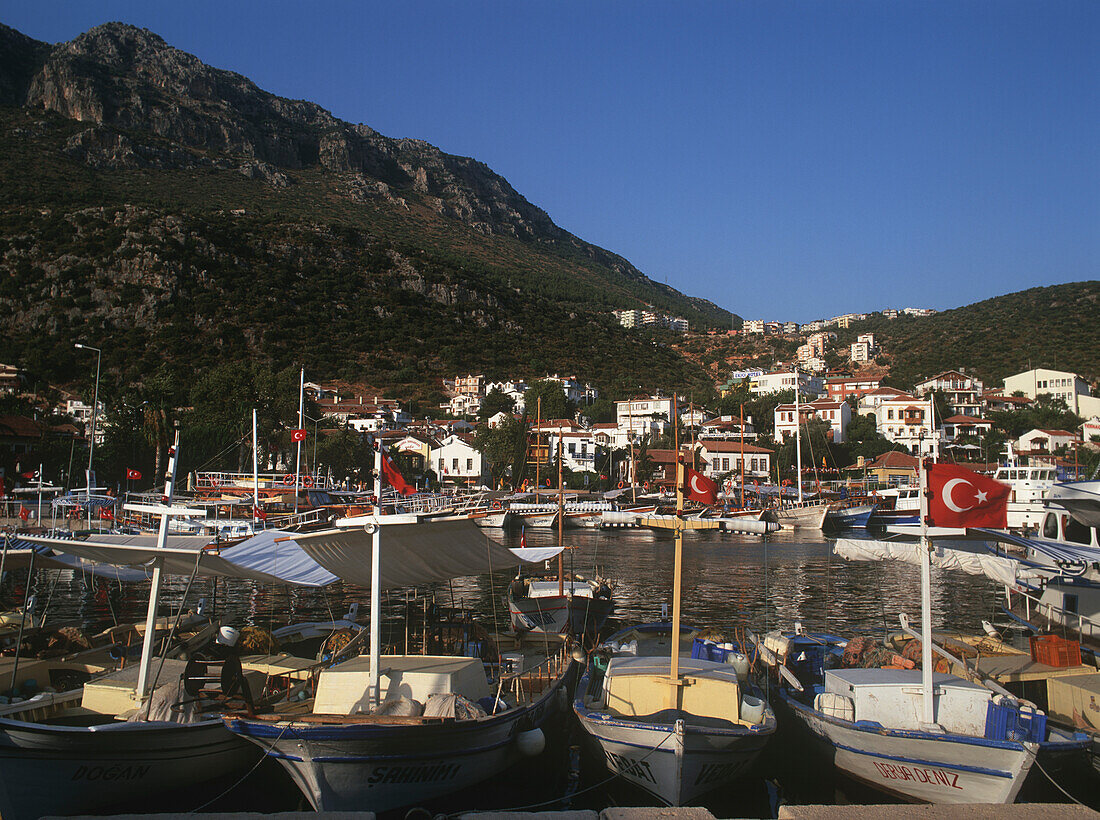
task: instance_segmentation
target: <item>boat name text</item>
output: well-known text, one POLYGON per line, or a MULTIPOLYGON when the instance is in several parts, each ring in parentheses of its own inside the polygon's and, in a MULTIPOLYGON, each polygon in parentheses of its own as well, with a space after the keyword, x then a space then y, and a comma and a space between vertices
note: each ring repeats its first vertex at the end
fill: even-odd
POLYGON ((611 766, 621 774, 655 784, 656 780, 647 761, 643 760, 637 760, 605 750, 606 757, 611 766))
POLYGON ((962 786, 958 785, 958 774, 933 768, 923 768, 889 764, 875 761, 874 765, 884 779, 903 780, 908 781, 913 780, 923 783, 946 786, 962 790, 962 786))
POLYGON ((121 766, 92 766, 80 765, 72 777, 72 781, 82 780, 93 781, 100 780, 105 781, 128 780, 135 780, 143 778, 150 770, 150 765, 139 766, 135 765, 121 766))
POLYGON ((385 784, 437 782, 454 779, 461 767, 461 764, 437 764, 433 765, 405 765, 375 766, 366 782, 371 786, 385 784))

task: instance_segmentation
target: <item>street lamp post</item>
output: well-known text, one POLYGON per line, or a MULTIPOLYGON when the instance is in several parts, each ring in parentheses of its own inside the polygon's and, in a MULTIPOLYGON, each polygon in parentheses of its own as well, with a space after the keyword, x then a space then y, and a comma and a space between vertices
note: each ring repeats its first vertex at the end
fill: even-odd
POLYGON ((76 349, 95 351, 97 355, 96 375, 93 402, 91 413, 91 434, 89 440, 89 454, 87 474, 88 522, 89 531, 91 529, 92 517, 91 498, 92 490, 93 460, 96 431, 96 418, 98 410, 98 391, 100 375, 100 367, 102 350, 97 348, 80 343, 74 343, 76 349))

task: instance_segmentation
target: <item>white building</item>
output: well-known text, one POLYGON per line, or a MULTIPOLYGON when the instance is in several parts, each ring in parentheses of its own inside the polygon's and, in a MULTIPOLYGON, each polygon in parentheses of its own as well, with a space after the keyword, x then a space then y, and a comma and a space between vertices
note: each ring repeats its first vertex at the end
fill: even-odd
POLYGON ((1088 383, 1082 378, 1070 372, 1038 368, 1008 377, 1004 381, 1004 394, 1009 395, 1018 392, 1034 400, 1041 395, 1064 399, 1069 410, 1078 415, 1091 415, 1093 404, 1100 408, 1100 399, 1095 402, 1081 401, 1081 397, 1091 398, 1088 383))
POLYGON ((788 321, 783 324, 783 334, 797 334, 800 330, 798 323, 792 321, 788 321))
POLYGON ((651 396, 616 402, 617 428, 636 440, 645 434, 662 435, 669 426, 672 415, 672 399, 656 396, 651 396))
POLYGON ((459 434, 450 434, 430 450, 430 461, 441 483, 453 485, 479 485, 486 484, 488 480, 481 453, 472 445, 472 437, 465 437, 459 434))
MULTIPOLYGON (((796 378, 794 371, 788 370, 766 372, 753 378, 750 384, 750 392, 757 395, 762 395, 795 389, 796 378)), ((797 378, 800 396, 805 396, 811 399, 816 398, 824 392, 824 383, 822 377, 799 371, 797 378)))
POLYGON ((708 441, 699 441, 695 447, 705 463, 703 473, 714 480, 729 474, 740 475, 743 461, 745 477, 751 480, 766 480, 770 472, 772 451, 756 445, 738 441, 708 441))
MULTIPOLYGON (((596 472, 597 457, 600 453, 596 441, 596 435, 593 431, 579 430, 567 432, 563 430, 561 434, 563 466, 574 472, 596 472)), ((556 460, 558 452, 558 436, 556 431, 549 435, 548 440, 550 457, 556 460)))
POLYGON ((916 385, 914 393, 923 397, 933 391, 938 391, 942 393, 950 410, 950 415, 980 416, 982 407, 982 395, 985 387, 982 382, 957 370, 948 370, 916 385))
POLYGON ((689 332, 689 322, 685 319, 677 317, 669 317, 668 322, 668 326, 671 330, 683 333, 689 332))
MULTIPOLYGON (((69 398, 65 403, 63 413, 72 417, 83 426, 85 437, 91 433, 92 407, 79 399, 69 398)), ((105 406, 103 402, 99 402, 96 417, 95 444, 102 444, 104 440, 105 414, 105 406)))
POLYGON ((934 447, 939 448, 940 432, 933 429, 931 420, 932 412, 929 400, 919 399, 912 396, 901 396, 881 401, 875 409, 877 431, 890 441, 901 445, 913 455, 922 456, 931 454, 934 447))
POLYGON ((743 426, 740 417, 727 415, 704 421, 700 427, 699 438, 713 440, 745 440, 752 441, 756 439, 757 435, 753 425, 751 415, 746 417, 743 426))
POLYGON ((567 400, 579 406, 586 406, 592 404, 599 396, 599 390, 588 384, 583 384, 574 376, 565 377, 556 374, 545 376, 543 381, 555 382, 560 385, 567 400))
MULTIPOLYGON (((830 428, 828 434, 832 441, 839 444, 845 442, 846 430, 851 418, 851 407, 845 402, 824 398, 805 404, 799 404, 798 412, 801 417, 801 425, 805 425, 810 418, 817 418, 828 423, 830 428)), ((777 442, 782 442, 785 436, 794 436, 800 421, 796 421, 795 404, 779 404, 774 411, 774 437, 777 442)))
POLYGON ((1062 447, 1070 447, 1079 441, 1075 433, 1063 430, 1033 429, 1020 437, 1016 445, 1019 455, 1037 454, 1041 453, 1052 454, 1062 447))
POLYGON ((766 332, 766 325, 765 320, 759 319, 761 320, 746 320, 743 322, 742 333, 763 334, 766 332))
POLYGON ((514 403, 513 410, 518 413, 523 413, 525 406, 525 394, 529 386, 522 380, 507 380, 503 381, 486 383, 485 390, 486 396, 495 389, 502 394, 512 399, 514 403))

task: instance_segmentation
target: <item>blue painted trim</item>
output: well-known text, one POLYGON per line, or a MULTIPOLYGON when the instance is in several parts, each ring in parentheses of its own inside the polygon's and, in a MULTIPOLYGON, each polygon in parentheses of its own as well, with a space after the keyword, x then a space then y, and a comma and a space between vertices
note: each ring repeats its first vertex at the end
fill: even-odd
MULTIPOLYGON (((1009 772, 981 767, 908 757, 871 752, 851 747, 829 740, 835 748, 861 755, 919 766, 929 766, 939 768, 943 768, 990 776, 1005 778, 1010 778, 1014 776, 1009 772)), ((935 735, 928 735, 929 739, 935 739, 935 735)))
MULTIPOLYGON (((444 755, 437 752, 414 754, 385 755, 339 756, 312 757, 311 762, 330 763, 351 763, 362 764, 376 762, 387 762, 409 760, 447 759, 451 758, 460 759, 473 755, 489 752, 498 749, 511 743, 513 739, 511 736, 500 742, 479 748, 465 749, 444 755)), ((297 762, 303 762, 302 758, 272 750, 267 751, 269 757, 297 762)))
POLYGON ((949 733, 941 734, 912 730, 885 728, 873 730, 860 726, 856 723, 832 717, 815 710, 795 699, 785 690, 779 694, 789 706, 796 711, 813 716, 828 723, 862 732, 868 732, 893 737, 924 740, 930 740, 993 748, 1019 750, 1023 749, 1023 743, 1014 741, 1001 741, 949 733))

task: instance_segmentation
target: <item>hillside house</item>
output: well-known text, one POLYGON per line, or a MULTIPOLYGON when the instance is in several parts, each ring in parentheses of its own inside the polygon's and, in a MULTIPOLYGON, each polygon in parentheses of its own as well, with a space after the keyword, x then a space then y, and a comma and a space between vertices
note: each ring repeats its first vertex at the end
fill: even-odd
POLYGON ((696 442, 696 451, 705 463, 703 471, 707 476, 715 480, 728 474, 740 475, 744 465, 744 474, 747 479, 766 481, 770 473, 773 451, 750 443, 738 441, 709 440, 696 442))
POLYGON ((774 437, 776 442, 782 442, 786 436, 794 436, 799 425, 805 425, 810 418, 817 418, 830 424, 827 434, 831 442, 844 443, 847 427, 851 420, 851 408, 846 402, 827 399, 819 399, 812 402, 799 405, 798 409, 801 419, 800 423, 795 417, 795 405, 791 403, 778 405, 774 411, 774 437))
POLYGON ((478 486, 486 484, 488 480, 488 473, 481 454, 473 445, 471 436, 452 432, 430 449, 431 463, 441 483, 448 486, 478 486))

